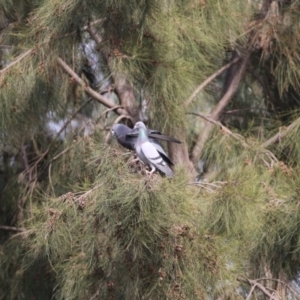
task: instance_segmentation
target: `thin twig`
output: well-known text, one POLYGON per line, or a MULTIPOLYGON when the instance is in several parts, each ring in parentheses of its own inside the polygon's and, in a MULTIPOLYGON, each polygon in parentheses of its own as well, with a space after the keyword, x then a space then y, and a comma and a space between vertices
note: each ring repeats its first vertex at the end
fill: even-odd
POLYGON ((10 231, 21 232, 25 232, 26 230, 26 228, 18 227, 8 226, 0 225, 0 229, 3 230, 10 231))
POLYGON ((98 185, 89 190, 84 192, 84 193, 79 195, 75 197, 75 201, 81 201, 79 200, 87 196, 94 191, 104 185, 102 184, 104 183, 102 183, 98 185))
POLYGON ((104 21, 105 19, 106 18, 102 18, 91 22, 87 25, 82 27, 81 30, 83 31, 88 30, 91 25, 95 25, 100 23, 104 21))
MULTIPOLYGON (((93 100, 91 99, 89 99, 80 106, 69 118, 60 129, 57 133, 53 140, 54 141, 55 141, 71 122, 83 108, 93 100)), ((51 145, 52 144, 50 144, 49 149, 51 145)))
POLYGON ((284 130, 281 131, 281 130, 275 135, 266 141, 262 144, 261 145, 262 148, 266 148, 272 144, 276 143, 278 141, 282 138, 284 137, 291 131, 300 124, 300 117, 293 122, 284 130))
POLYGON ((223 186, 221 185, 227 184, 227 182, 223 182, 219 181, 211 182, 200 181, 198 182, 192 182, 187 184, 190 185, 194 185, 198 187, 202 188, 212 193, 216 191, 215 190, 220 188, 223 186), (219 183, 220 185, 219 187, 216 183, 219 183))
POLYGON ((214 73, 204 81, 204 82, 200 84, 192 94, 186 101, 185 103, 185 107, 189 106, 189 105, 199 92, 207 85, 213 80, 221 74, 232 65, 238 62, 241 58, 242 57, 238 57, 236 58, 224 66, 214 73))
POLYGON ((53 185, 51 174, 51 171, 52 165, 50 162, 48 170, 49 184, 51 188, 53 195, 55 195, 55 191, 53 185))
MULTIPOLYGON (((31 196, 36 185, 38 178, 37 179, 38 173, 38 164, 44 159, 59 136, 76 116, 84 106, 88 104, 92 99, 89 99, 74 112, 64 124, 61 128, 57 133, 48 147, 37 159, 30 167, 29 169, 25 169, 23 172, 26 179, 26 175, 29 176, 29 184, 25 194, 20 202, 19 209, 20 209, 18 215, 17 213, 17 218, 19 221, 19 216, 21 212, 21 210, 24 206, 29 195, 30 196, 31 196)), ((53 159, 43 168, 47 168, 55 160, 53 159)), ((63 151, 63 153, 64 153, 68 151, 70 147, 63 151)), ((57 160, 58 156, 62 155, 62 152, 55 157, 57 160)))
POLYGON ((95 123, 98 123, 103 116, 105 116, 105 120, 103 128, 107 127, 106 126, 106 120, 108 116, 108 113, 111 111, 113 111, 119 108, 124 108, 120 105, 116 105, 118 106, 114 106, 113 108, 109 108, 104 111, 95 121, 95 123))
POLYGON ((240 135, 234 133, 225 126, 220 122, 213 119, 207 116, 205 116, 201 114, 192 112, 188 112, 187 114, 191 114, 197 116, 198 116, 211 123, 215 125, 220 127, 222 131, 222 132, 227 133, 234 138, 242 143, 242 144, 245 148, 249 148, 250 146, 244 141, 244 137, 240 135))
POLYGON ((251 289, 246 299, 246 300, 250 300, 253 292, 255 290, 256 286, 257 285, 253 285, 251 288, 251 289))
POLYGON ((50 160, 49 164, 50 164, 54 161, 58 159, 59 157, 63 155, 74 147, 74 144, 73 144, 69 147, 68 147, 54 157, 50 160))
MULTIPOLYGON (((198 113, 191 112, 187 112, 187 114, 190 114, 198 116, 211 123, 215 125, 220 127, 223 133, 229 134, 232 137, 240 142, 244 148, 249 149, 254 148, 249 145, 246 142, 244 137, 238 134, 235 134, 220 122, 212 119, 212 118, 203 115, 198 113)), ((259 157, 264 163, 268 168, 272 168, 274 165, 274 163, 278 163, 279 162, 275 155, 270 151, 266 149, 262 149, 262 151, 257 153, 259 157), (269 163, 264 159, 263 155, 267 155, 265 156, 270 159, 270 163, 269 163)), ((263 146, 261 146, 257 148, 259 149, 263 146)))
POLYGON ((27 56, 32 53, 33 49, 33 48, 28 50, 27 51, 20 55, 12 62, 6 67, 4 69, 0 70, 0 74, 4 73, 10 68, 16 64, 20 61, 27 56))
POLYGON ((98 44, 100 44, 102 40, 102 38, 98 33, 94 25, 95 24, 90 23, 87 28, 87 30, 91 36, 95 41, 98 44))
POLYGON ((60 129, 57 133, 48 147, 45 151, 45 152, 41 154, 39 158, 36 160, 31 168, 31 169, 36 166, 37 166, 38 163, 47 155, 50 150, 52 146, 60 135, 66 128, 70 123, 76 116, 84 106, 91 102, 91 99, 90 99, 87 101, 76 110, 69 118, 60 129))

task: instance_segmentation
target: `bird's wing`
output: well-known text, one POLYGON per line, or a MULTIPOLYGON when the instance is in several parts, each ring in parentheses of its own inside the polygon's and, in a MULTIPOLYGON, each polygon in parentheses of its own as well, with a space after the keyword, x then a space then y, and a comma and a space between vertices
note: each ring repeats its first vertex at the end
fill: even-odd
POLYGON ((163 159, 165 161, 169 164, 171 165, 175 165, 174 164, 168 156, 167 154, 159 143, 155 139, 151 138, 149 138, 149 142, 154 146, 159 153, 163 159))
POLYGON ((144 156, 145 156, 148 161, 150 165, 152 165, 159 170, 164 173, 168 176, 173 176, 174 174, 170 167, 167 164, 163 159, 159 152, 156 149, 153 144, 152 144, 148 141, 142 143, 141 148, 142 151, 144 156))
MULTIPOLYGON (((178 139, 164 135, 159 131, 158 130, 148 129, 147 131, 148 137, 151 137, 155 139, 172 142, 175 143, 182 143, 178 139)), ((127 134, 128 138, 129 136, 133 137, 138 136, 139 132, 139 130, 138 128, 134 128, 129 132, 127 134)))
POLYGON ((181 144, 182 142, 175 138, 164 135, 160 133, 154 132, 156 133, 149 133, 148 135, 149 137, 154 138, 160 140, 167 141, 175 143, 181 144))

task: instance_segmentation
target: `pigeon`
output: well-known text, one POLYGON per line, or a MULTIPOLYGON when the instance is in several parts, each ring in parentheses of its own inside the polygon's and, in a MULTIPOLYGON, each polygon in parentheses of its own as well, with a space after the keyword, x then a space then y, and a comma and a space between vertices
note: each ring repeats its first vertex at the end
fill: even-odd
POLYGON ((142 122, 137 122, 134 128, 139 130, 139 133, 137 141, 135 145, 135 150, 137 155, 141 161, 145 164, 150 166, 151 170, 149 174, 150 176, 157 169, 166 175, 171 177, 175 176, 172 170, 168 165, 164 157, 149 140, 146 125, 142 122))
MULTIPOLYGON (((134 150, 138 139, 139 129, 135 128, 132 129, 125 125, 121 124, 114 124, 111 130, 112 135, 116 136, 118 143, 124 147, 130 150, 134 150)), ((149 142, 153 144, 153 145, 166 162, 171 165, 174 165, 160 144, 157 139, 168 141, 176 143, 181 143, 180 141, 174 138, 166 136, 157 130, 147 129, 147 131, 149 142)))

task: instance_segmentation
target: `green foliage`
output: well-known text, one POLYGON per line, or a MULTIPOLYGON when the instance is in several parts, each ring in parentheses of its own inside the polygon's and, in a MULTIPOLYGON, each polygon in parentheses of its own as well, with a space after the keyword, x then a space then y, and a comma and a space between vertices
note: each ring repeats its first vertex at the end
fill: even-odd
POLYGON ((250 289, 236 280, 240 276, 294 280, 299 274, 299 167, 300 149, 298 124, 266 150, 260 145, 265 139, 286 128, 298 115, 299 99, 299 1, 272 1, 266 14, 259 13, 254 1, 219 0, 203 1, 111 1, 54 0, 50 1, 3 1, 0 17, 1 34, 0 65, 3 70, 0 74, 0 141, 1 145, 0 168, 0 225, 22 226, 23 230, 13 235, 5 230, 0 239, 0 299, 216 299, 221 296, 230 299, 244 299, 250 289), (252 54, 247 71, 232 102, 220 119, 233 131, 214 131, 201 154, 206 165, 198 183, 189 184, 184 166, 175 166, 176 178, 170 179, 155 175, 149 179, 143 172, 143 167, 125 153, 107 145, 107 126, 113 122, 114 112, 107 114, 101 104, 89 104, 78 110, 89 98, 57 62, 59 56, 89 85, 84 69, 88 59, 82 49, 82 42, 87 44, 94 38, 88 31, 88 24, 93 24, 101 39, 93 54, 100 59, 104 77, 99 86, 114 76, 126 76, 136 95, 146 102, 151 127, 185 135, 188 149, 192 149, 201 131, 200 119, 186 116, 186 110, 211 110, 220 98, 223 77, 212 83, 193 100, 191 107, 185 107, 186 100, 201 82, 223 65, 226 52, 235 49, 242 53, 251 49, 252 54), (49 133, 49 121, 66 124, 68 129, 55 137, 49 133), (93 125, 93 133, 86 134, 87 125, 71 130, 67 119, 80 123, 82 118, 93 125))
MULTIPOLYGON (((187 187, 184 175, 172 180, 155 175, 151 180, 138 173, 130 164, 130 160, 122 158, 119 152, 99 145, 96 158, 81 171, 80 178, 93 176, 94 181, 80 184, 82 192, 76 193, 71 190, 66 194, 58 198, 47 198, 46 194, 42 202, 25 225, 29 229, 23 242, 25 255, 18 272, 19 276, 16 280, 16 290, 22 290, 21 281, 17 279, 26 276, 29 271, 38 274, 47 269, 51 278, 55 279, 55 294, 58 299, 82 299, 94 296, 103 299, 118 298, 133 299, 179 299, 184 296, 190 299, 198 299, 218 289, 214 283, 226 274, 226 269, 219 252, 222 247, 217 238, 206 238, 205 233, 201 227, 201 205, 194 190, 187 187)), ((33 282, 28 279, 27 290, 22 289, 27 298, 30 294, 33 282)), ((37 290, 35 295, 43 295, 37 290)))

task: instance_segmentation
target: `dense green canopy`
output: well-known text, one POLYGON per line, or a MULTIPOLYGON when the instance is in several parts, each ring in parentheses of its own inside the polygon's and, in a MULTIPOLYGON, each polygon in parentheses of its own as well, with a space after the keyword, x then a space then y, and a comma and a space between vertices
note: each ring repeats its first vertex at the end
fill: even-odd
POLYGON ((0 299, 154 299, 299 299, 300 243, 300 179, 299 175, 300 143, 299 137, 300 77, 300 1, 266 0, 118 1, 53 0, 49 1, 0 0, 0 21, 0 299), (184 143, 164 145, 175 164, 175 178, 167 178, 156 172, 152 177, 146 177, 142 163, 133 161, 133 154, 121 147, 111 138, 110 129, 113 123, 121 122, 132 127, 137 120, 143 120, 148 126, 180 139, 184 143))

